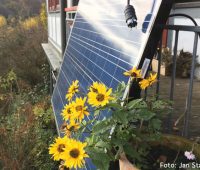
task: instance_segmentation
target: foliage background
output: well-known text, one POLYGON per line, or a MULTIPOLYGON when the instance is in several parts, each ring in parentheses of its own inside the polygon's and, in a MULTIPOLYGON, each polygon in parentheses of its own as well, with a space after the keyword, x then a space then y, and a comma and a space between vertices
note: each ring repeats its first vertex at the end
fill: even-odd
POLYGON ((24 19, 25 18, 37 15, 39 14, 40 8, 42 1, 44 4, 45 0, 0 0, 0 15, 4 15, 6 18, 10 19, 14 17, 19 19, 20 18, 24 19))
POLYGON ((54 118, 50 103, 50 98, 48 94, 49 90, 49 67, 44 53, 41 44, 47 41, 46 18, 46 8, 44 4, 42 4, 43 0, 0 0, 0 169, 13 170, 45 170, 56 169, 57 164, 53 162, 48 154, 48 147, 56 134, 54 118))
POLYGON ((41 47, 41 43, 47 41, 47 35, 46 30, 44 26, 44 18, 37 16, 22 20, 18 20, 14 18, 7 20, 8 24, 0 28, 1 29, 0 34, 0 75, 4 75, 6 73, 10 70, 13 69, 22 80, 31 85, 35 85, 42 81, 42 77, 41 72, 42 66, 47 63, 44 52, 41 47))

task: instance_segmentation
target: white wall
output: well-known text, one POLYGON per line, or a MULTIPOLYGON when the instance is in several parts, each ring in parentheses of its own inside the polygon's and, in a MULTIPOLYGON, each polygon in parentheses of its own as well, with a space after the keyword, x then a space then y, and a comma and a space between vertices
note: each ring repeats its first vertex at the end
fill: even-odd
MULTIPOLYGON (((194 40, 194 33, 191 32, 181 31, 179 32, 178 47, 179 52, 182 48, 185 51, 193 52, 194 40)), ((200 8, 183 8, 181 9, 176 9, 171 13, 181 13, 186 14, 194 18, 198 25, 200 26, 200 8)), ((189 19, 181 17, 176 17, 171 19, 170 20, 170 24, 179 25, 189 25, 194 26, 193 22, 189 19)), ((169 31, 168 42, 168 46, 172 49, 173 49, 175 40, 175 32, 169 31)), ((197 62, 200 63, 200 38, 198 42, 197 55, 198 55, 197 62)), ((197 78, 200 79, 200 68, 196 68, 196 73, 195 73, 197 78)))
MULTIPOLYGON (((191 32, 181 31, 179 32, 178 47, 179 52, 182 48, 185 51, 193 52, 194 40, 194 33, 191 32)), ((194 18, 198 25, 200 26, 200 7, 198 8, 188 8, 176 9, 171 13, 181 13, 186 14, 194 18)), ((179 25, 189 25, 194 26, 193 22, 189 19, 181 17, 176 17, 171 19, 170 20, 170 24, 179 25)), ((168 38, 168 47, 172 49, 173 49, 175 40, 175 32, 169 31, 168 38)), ((200 65, 200 37, 198 41, 197 54, 198 56, 197 61, 200 65)), ((195 70, 195 77, 200 80, 200 67, 196 67, 195 70)))
POLYGON ((61 51, 61 25, 60 12, 53 12, 48 14, 48 32, 49 40, 56 48, 60 53, 61 51))
MULTIPOLYGON (((179 39, 178 48, 179 50, 184 49, 186 51, 192 52, 193 51, 194 37, 194 33, 182 31, 179 34, 179 39)), ((172 13, 182 13, 187 14, 194 18, 199 26, 200 26, 200 8, 185 8, 183 9, 177 9, 172 13)), ((194 24, 189 19, 181 17, 171 19, 171 21, 169 21, 175 25, 189 25, 194 26, 194 24)), ((172 44, 169 41, 170 47, 173 44, 174 44, 175 38, 175 33, 173 32, 172 40, 172 44)), ((200 55, 200 42, 198 45, 198 55, 200 55)))

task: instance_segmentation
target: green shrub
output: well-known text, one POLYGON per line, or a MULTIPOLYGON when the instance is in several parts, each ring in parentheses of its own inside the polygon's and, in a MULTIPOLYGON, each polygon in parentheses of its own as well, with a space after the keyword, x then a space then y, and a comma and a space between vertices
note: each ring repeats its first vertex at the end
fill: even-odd
POLYGON ((3 27, 0 27, 0 75, 3 75, 13 68, 18 77, 22 79, 31 85, 34 86, 42 81, 43 79, 41 72, 42 68, 44 64, 48 64, 45 55, 44 51, 42 48, 41 43, 47 42, 47 32, 45 24, 46 23, 44 11, 42 9, 45 7, 43 6, 41 10, 41 15, 36 17, 32 17, 22 20, 10 19, 9 23, 3 27))
POLYGON ((34 169, 41 170, 48 170, 53 169, 56 167, 55 163, 51 160, 47 149, 49 145, 53 140, 56 133, 54 120, 53 113, 50 102, 50 98, 47 94, 46 87, 39 84, 32 90, 29 85, 25 86, 27 88, 21 88, 21 84, 17 82, 19 81, 16 75, 12 70, 0 78, 0 115, 1 113, 0 122, 0 169, 17 170, 30 170, 34 169), (31 97, 35 94, 35 98, 31 97))

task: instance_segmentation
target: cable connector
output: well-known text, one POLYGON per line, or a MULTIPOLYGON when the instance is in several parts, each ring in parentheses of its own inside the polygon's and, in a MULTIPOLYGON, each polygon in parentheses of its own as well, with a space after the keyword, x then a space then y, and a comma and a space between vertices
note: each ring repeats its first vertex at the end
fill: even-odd
POLYGON ((133 6, 131 5, 127 5, 124 12, 126 21, 128 27, 132 28, 137 26, 137 18, 135 10, 133 6))

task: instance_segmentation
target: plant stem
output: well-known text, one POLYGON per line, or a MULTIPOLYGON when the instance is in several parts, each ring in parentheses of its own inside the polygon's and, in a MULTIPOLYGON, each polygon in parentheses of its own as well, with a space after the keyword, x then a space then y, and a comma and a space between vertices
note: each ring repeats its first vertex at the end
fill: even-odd
POLYGON ((179 150, 173 162, 174 165, 176 161, 178 158, 179 153, 180 155, 180 150, 179 150))
POLYGON ((139 132, 141 132, 143 124, 144 121, 142 119, 140 122, 139 132))

